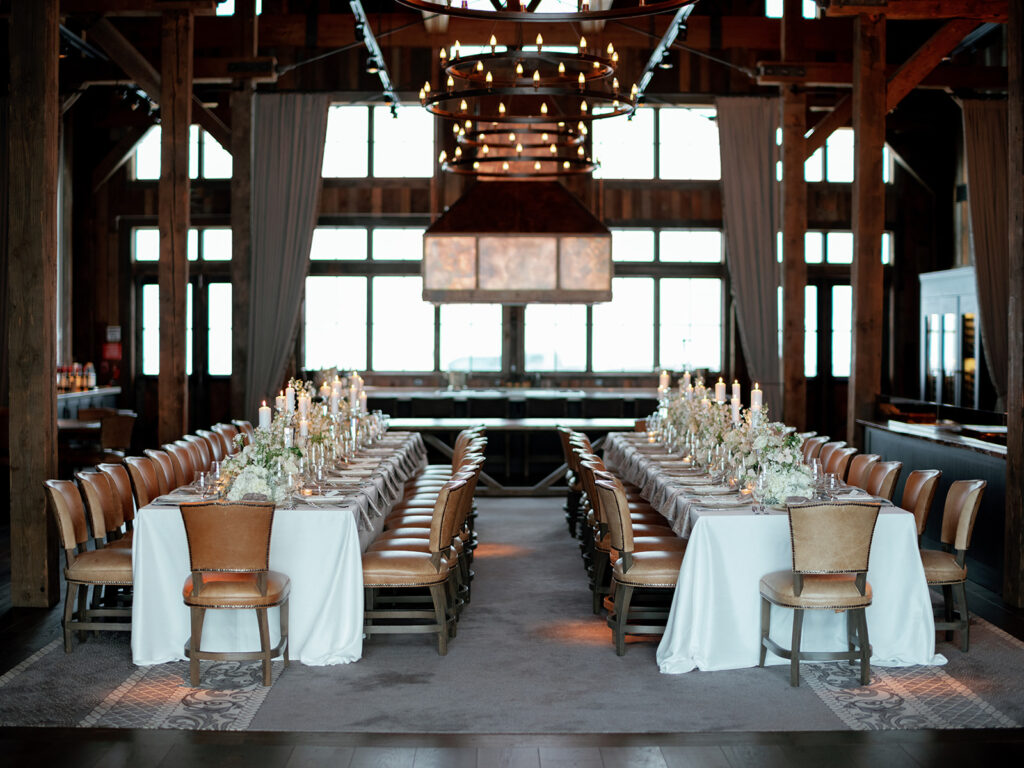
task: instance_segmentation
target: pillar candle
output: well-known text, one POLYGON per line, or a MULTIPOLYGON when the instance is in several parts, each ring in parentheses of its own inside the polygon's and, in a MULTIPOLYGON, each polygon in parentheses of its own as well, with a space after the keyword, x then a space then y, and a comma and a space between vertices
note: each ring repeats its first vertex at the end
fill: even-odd
POLYGON ((286 399, 282 390, 280 394, 276 397, 275 401, 275 405, 278 412, 284 412, 286 405, 286 399))
POLYGON ((694 389, 692 385, 688 384, 686 387, 686 392, 685 392, 687 400, 692 400, 694 397, 694 389))
POLYGON ((740 401, 739 397, 733 397, 731 400, 732 420, 734 424, 739 424, 740 420, 740 401))
POLYGON ((726 390, 726 386, 721 376, 715 386, 715 402, 721 404, 725 402, 726 390))
POLYGON ((298 406, 300 418, 308 418, 310 405, 310 397, 306 394, 301 394, 298 398, 298 406))
POLYGON ((332 391, 331 387, 328 383, 324 382, 319 389, 319 395, 321 399, 325 402, 329 399, 332 391))
POLYGON ((290 427, 284 427, 283 434, 284 446, 289 449, 293 443, 293 429, 290 427))
POLYGON ((688 390, 692 388, 691 375, 687 370, 682 377, 682 382, 683 388, 688 390))
POLYGON ((359 391, 359 403, 360 411, 367 414, 367 395, 365 391, 359 391))
POLYGON ((330 413, 334 415, 338 414, 339 408, 340 394, 336 391, 332 391, 330 398, 330 413))
POLYGON ((662 370, 659 376, 659 389, 666 390, 670 385, 670 375, 668 371, 662 370))
POLYGON ((337 395, 340 397, 342 394, 343 388, 343 384, 339 376, 336 376, 334 381, 332 382, 331 387, 332 393, 337 395))
POLYGON ((308 437, 309 429, 309 421, 305 419, 301 419, 299 422, 299 431, 300 437, 308 437))
POLYGON ((349 403, 350 409, 354 412, 356 411, 358 404, 358 390, 357 385, 353 382, 349 388, 349 403))
POLYGON ((265 399, 258 411, 259 417, 259 427, 262 429, 268 429, 271 424, 271 410, 267 405, 265 399))
POLYGON ((762 408, 762 400, 763 394, 756 382, 752 391, 751 392, 751 403, 750 407, 752 411, 760 411, 762 408))
POLYGON ((738 400, 741 398, 741 389, 740 384, 737 379, 733 381, 732 388, 732 398, 738 400))
POLYGON ((286 404, 286 410, 290 413, 294 411, 295 407, 295 389, 289 385, 285 390, 286 404))

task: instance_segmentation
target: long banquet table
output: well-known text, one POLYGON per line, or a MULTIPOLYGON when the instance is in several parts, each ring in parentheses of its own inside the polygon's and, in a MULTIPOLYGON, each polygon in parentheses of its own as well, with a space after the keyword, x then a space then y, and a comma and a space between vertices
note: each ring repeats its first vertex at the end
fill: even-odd
MULTIPOLYGON (((636 485, 681 536, 688 539, 665 632, 656 655, 662 673, 681 673, 696 669, 707 671, 757 666, 760 646, 760 614, 759 579, 767 572, 792 568, 789 522, 784 510, 755 515, 751 505, 720 497, 700 496, 687 490, 688 478, 671 473, 682 464, 640 434, 611 435, 605 449, 605 463, 636 485)), ((882 509, 872 541, 868 578, 873 590, 873 604, 866 610, 873 665, 892 666, 945 663, 945 658, 934 653, 935 632, 932 608, 918 549, 913 515, 890 505, 882 509)), ((828 611, 806 611, 803 628, 802 650, 840 650, 846 647, 845 615, 828 611)), ((770 635, 783 647, 790 647, 793 610, 772 606, 770 635)), ((766 664, 784 664, 790 662, 769 652, 766 664)))
MULTIPOLYGON (((404 482, 426 463, 426 450, 419 433, 390 432, 371 447, 363 450, 345 471, 331 475, 322 495, 303 497, 276 509, 270 547, 270 568, 286 574, 292 580, 289 607, 289 657, 308 665, 340 664, 359 660, 362 648, 363 596, 360 554, 381 531, 386 513, 400 496, 404 482)), ((138 511, 134 524, 133 559, 134 590, 131 635, 133 662, 142 665, 185 659, 184 648, 190 632, 189 611, 182 600, 182 587, 189 570, 188 548, 179 509, 181 502, 199 500, 186 488, 161 497, 138 511)), ((204 624, 202 642, 205 651, 259 648, 257 624, 253 611, 209 611, 204 624)), ((270 623, 272 644, 278 641, 277 609, 272 609, 270 623)))

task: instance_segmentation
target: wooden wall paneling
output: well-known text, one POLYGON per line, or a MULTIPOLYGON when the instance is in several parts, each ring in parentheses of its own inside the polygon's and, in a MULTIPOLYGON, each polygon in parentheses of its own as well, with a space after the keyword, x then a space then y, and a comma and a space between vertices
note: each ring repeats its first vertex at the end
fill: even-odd
POLYGON ((1008 250, 1010 259, 1009 312, 1009 348, 1007 466, 1003 599, 1017 607, 1024 606, 1024 457, 1024 49, 1024 0, 1010 0, 1010 13, 1007 25, 1009 90, 1008 116, 1009 214, 1008 250))
POLYGON ((55 524, 47 512, 42 481, 57 476, 56 387, 56 311, 58 171, 58 40, 59 8, 57 0, 19 0, 12 4, 10 24, 19 34, 10 36, 10 111, 8 152, 9 174, 8 292, 8 337, 10 444, 18 448, 10 454, 11 603, 15 606, 52 606, 60 595, 55 524))
POLYGON ((885 140, 885 17, 862 15, 857 17, 854 27, 854 79, 852 101, 855 138, 854 159, 853 210, 854 253, 851 274, 853 299, 851 374, 848 381, 846 439, 863 448, 863 428, 857 426, 857 420, 874 418, 876 398, 880 391, 883 314, 883 277, 880 256, 880 240, 884 225, 885 189, 882 172, 883 147, 885 140))
POLYGON ((187 239, 190 217, 188 154, 192 99, 192 81, 193 17, 188 11, 169 11, 162 16, 161 75, 161 175, 159 185, 160 262, 159 267, 160 341, 160 366, 158 382, 158 435, 161 443, 175 440, 188 430, 188 380, 186 374, 186 287, 188 282, 187 239))

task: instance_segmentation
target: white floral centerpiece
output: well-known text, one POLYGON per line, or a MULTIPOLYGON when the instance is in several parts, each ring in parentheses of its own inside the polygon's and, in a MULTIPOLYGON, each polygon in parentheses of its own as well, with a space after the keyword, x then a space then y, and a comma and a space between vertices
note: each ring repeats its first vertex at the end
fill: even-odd
POLYGON ((301 447, 286 444, 284 432, 290 421, 289 414, 277 414, 272 421, 270 428, 257 429, 252 443, 242 448, 240 452, 224 460, 221 469, 221 475, 227 482, 226 498, 230 501, 236 501, 253 496, 262 496, 277 503, 283 502, 289 494, 288 478, 299 472, 299 461, 303 454, 301 447))
POLYGON ((759 500, 768 504, 782 504, 790 496, 810 497, 813 493, 813 478, 811 470, 803 461, 801 436, 779 423, 767 423, 757 429, 751 443, 758 456, 757 472, 760 476, 758 483, 759 500))

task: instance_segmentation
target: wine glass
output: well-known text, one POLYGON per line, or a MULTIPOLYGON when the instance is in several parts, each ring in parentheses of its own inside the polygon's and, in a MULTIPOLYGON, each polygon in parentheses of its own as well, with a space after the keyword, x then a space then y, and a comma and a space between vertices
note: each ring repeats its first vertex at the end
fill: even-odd
POLYGON ((765 514, 766 510, 763 502, 767 491, 768 480, 766 471, 762 470, 758 474, 756 478, 753 490, 754 499, 756 503, 753 510, 755 514, 765 514))
POLYGON ((818 457, 811 460, 810 464, 812 472, 813 485, 816 491, 820 493, 823 489, 824 474, 821 460, 818 457))

